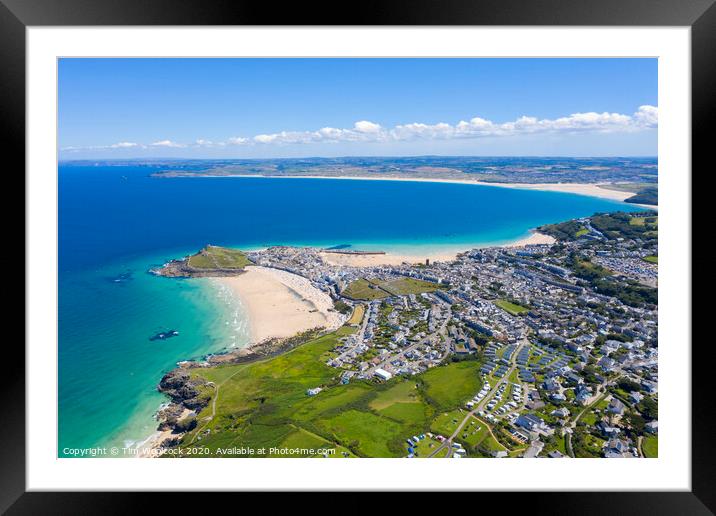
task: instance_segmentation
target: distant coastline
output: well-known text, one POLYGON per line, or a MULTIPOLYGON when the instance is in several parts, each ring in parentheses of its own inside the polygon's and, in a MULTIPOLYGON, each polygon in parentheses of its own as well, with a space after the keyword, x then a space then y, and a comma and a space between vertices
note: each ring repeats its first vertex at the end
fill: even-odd
MULTIPOLYGON (((62 362, 65 391, 60 403, 64 414, 61 444, 76 446, 99 442, 115 445, 140 442, 156 431, 157 423, 150 418, 165 399, 151 388, 157 383, 157 372, 191 358, 214 357, 231 350, 245 350, 248 358, 286 351, 287 347, 259 345, 249 333, 249 303, 230 304, 228 287, 217 293, 213 284, 226 280, 249 281, 251 273, 241 273, 242 253, 211 257, 194 251, 210 243, 243 249, 247 255, 280 243, 324 249, 384 251, 386 255, 325 254, 352 260, 369 258, 423 264, 427 259, 447 265, 458 254, 472 249, 536 243, 540 235, 528 231, 550 220, 570 220, 597 212, 638 208, 589 196, 540 195, 494 188, 451 188, 436 183, 491 185, 484 181, 466 181, 456 178, 368 178, 373 182, 321 181, 159 181, 149 175, 159 167, 99 167, 68 168, 60 177, 63 190, 62 262, 73 274, 59 271, 64 280, 60 309, 64 320, 82 321, 82 326, 63 325, 61 338, 69 359, 62 362), (148 360, 133 360, 128 368, 102 367, 95 370, 84 349, 100 349, 108 364, 118 363, 126 353, 148 360), (173 280, 143 273, 175 260, 172 277, 206 276, 199 281, 173 280), (328 200, 332 209, 325 213, 307 212, 296 198, 328 200), (148 337, 170 328, 181 332, 178 338, 149 344, 148 337), (113 238, 130 224, 144 229, 131 239, 113 238), (500 213, 509 222, 494 230, 489 220, 500 213), (407 193, 388 206, 380 200, 403 190, 407 193), (92 303, 95 288, 113 304, 92 303), (111 203, 75 202, 100 196, 116 200, 111 203), (420 206, 431 206, 431 216, 420 216, 420 206), (399 226, 372 223, 397 218, 399 226), (81 411, 88 403, 94 408, 91 417, 81 411), (283 219, 289 221, 288 230, 277 231, 283 219), (130 205, 137 209, 121 213, 120 207, 130 205), (273 212, 265 208, 272 203, 282 208, 273 212), (91 258, 85 250, 89 242, 93 245, 91 258), (80 387, 88 396, 74 396, 80 387), (355 217, 347 211, 357 206, 355 217), (264 218, 251 215, 266 211, 264 218), (99 332, 103 346, 96 345, 99 332), (509 210, 502 210, 514 198, 509 210), (79 335, 72 328, 84 329, 79 335)), ((286 300, 298 301, 306 315, 321 317, 294 290, 282 285, 286 300)), ((368 269, 382 266, 374 263, 354 264, 368 269)), ((321 319, 310 330, 329 326, 321 319)), ((378 269, 354 274, 382 274, 378 269)), ((267 312, 271 305, 267 297, 263 302, 267 312)))
MULTIPOLYGON (((153 177, 166 178, 182 177, 201 178, 246 178, 287 179, 321 179, 387 181, 418 182, 460 184, 543 191, 549 191, 576 194, 623 202, 637 194, 633 192, 608 189, 609 183, 526 183, 490 182, 476 180, 432 177, 356 176, 306 175, 278 175, 256 174, 216 174, 178 171, 169 171, 159 174, 154 174, 153 177)), ((650 204, 642 206, 652 207, 650 204)))

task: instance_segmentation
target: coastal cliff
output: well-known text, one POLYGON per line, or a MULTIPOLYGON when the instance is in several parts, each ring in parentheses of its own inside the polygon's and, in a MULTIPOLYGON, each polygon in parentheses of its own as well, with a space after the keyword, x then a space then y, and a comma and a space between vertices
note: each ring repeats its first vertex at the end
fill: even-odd
POLYGON ((195 428, 197 424, 196 415, 210 402, 214 385, 201 378, 191 375, 187 370, 179 368, 171 371, 162 378, 157 389, 171 398, 172 402, 160 410, 156 415, 159 424, 157 429, 160 433, 160 438, 155 445, 159 449, 172 447, 179 443, 183 434, 195 428))
POLYGON ((171 260, 159 268, 152 269, 148 272, 156 275, 168 277, 218 277, 235 276, 244 272, 244 267, 253 264, 241 250, 208 245, 197 253, 178 260, 171 260))
POLYGON ((175 404, 184 406, 188 409, 196 411, 200 410, 206 406, 211 398, 212 386, 207 382, 199 378, 193 376, 185 369, 179 368, 171 371, 164 376, 159 383, 158 390, 163 393, 169 396, 175 404))
POLYGON ((289 338, 281 339, 269 339, 250 347, 210 356, 203 362, 184 362, 177 368, 165 373, 156 389, 171 398, 170 403, 157 412, 156 418, 159 423, 157 429, 161 434, 152 447, 159 450, 170 448, 179 444, 184 434, 194 429, 197 425, 196 417, 210 402, 214 393, 214 384, 205 380, 199 376, 191 373, 191 369, 216 365, 248 363, 276 356, 287 352, 310 340, 314 339, 322 333, 323 328, 314 328, 289 338))

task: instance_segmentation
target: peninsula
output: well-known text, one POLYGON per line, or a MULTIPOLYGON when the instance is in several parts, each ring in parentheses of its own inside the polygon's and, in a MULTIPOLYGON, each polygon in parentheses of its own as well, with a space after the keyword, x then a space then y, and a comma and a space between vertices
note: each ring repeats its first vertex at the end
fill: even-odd
POLYGON ((160 414, 160 430, 151 443, 154 455, 234 457, 254 456, 252 450, 262 448, 275 457, 656 457, 658 442, 658 331, 657 327, 658 219, 656 212, 599 214, 538 228, 550 242, 467 250, 446 261, 373 265, 334 263, 331 258, 348 255, 305 247, 271 247, 256 251, 235 251, 245 258, 240 275, 226 277, 225 266, 200 253, 199 264, 211 263, 221 282, 250 304, 253 297, 269 305, 285 334, 274 334, 246 348, 182 364, 163 378, 158 388, 173 400, 160 414), (300 296, 305 310, 297 309, 296 318, 316 327, 295 331, 291 317, 280 313, 282 294, 276 292, 276 281, 300 296), (265 286, 236 286, 252 275, 265 286))

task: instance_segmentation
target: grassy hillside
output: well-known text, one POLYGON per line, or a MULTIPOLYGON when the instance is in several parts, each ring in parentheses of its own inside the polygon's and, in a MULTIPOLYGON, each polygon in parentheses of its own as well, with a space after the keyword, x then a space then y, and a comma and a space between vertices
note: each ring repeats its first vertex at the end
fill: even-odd
POLYGON ((196 254, 188 258, 188 265, 193 268, 198 269, 240 269, 252 263, 243 252, 239 250, 215 246, 207 246, 196 254))
POLYGON ((354 328, 345 326, 337 331, 309 342, 283 355, 255 363, 192 369, 192 373, 214 383, 215 413, 212 402, 199 414, 197 427, 183 438, 180 448, 206 447, 211 455, 220 456, 219 448, 240 447, 257 449, 266 446, 268 456, 288 456, 270 448, 305 448, 305 452, 290 456, 321 456, 324 449, 336 448, 339 456, 398 457, 406 455, 405 438, 428 431, 439 410, 454 410, 472 396, 480 388, 479 361, 453 363, 431 369, 424 374, 409 378, 395 378, 386 383, 355 381, 345 385, 339 382, 340 370, 328 367, 319 358, 337 344, 339 338, 354 332, 354 328), (314 396, 307 396, 306 389, 322 386, 323 391, 314 396))

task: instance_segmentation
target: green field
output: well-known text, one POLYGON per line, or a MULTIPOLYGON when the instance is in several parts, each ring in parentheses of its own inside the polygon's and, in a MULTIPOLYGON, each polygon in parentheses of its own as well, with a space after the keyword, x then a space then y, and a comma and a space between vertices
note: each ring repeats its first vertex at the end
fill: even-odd
POLYGON ((580 237, 589 233, 589 230, 585 228, 582 228, 575 233, 575 237, 580 237))
POLYGON ((658 458, 658 436, 648 436, 643 438, 642 445, 642 450, 645 457, 650 458, 658 458))
POLYGON ((478 443, 478 447, 485 450, 489 452, 494 451, 504 451, 508 449, 497 441, 493 436, 486 432, 485 438, 478 443))
POLYGON ((188 265, 196 269, 240 269, 252 263, 242 251, 228 248, 213 246, 208 246, 189 258, 188 265))
POLYGON ((490 433, 490 429, 487 423, 472 416, 465 424, 456 438, 469 449, 477 447, 489 449, 505 449, 498 443, 497 443, 490 433))
POLYGON ((342 294, 347 297, 352 299, 367 300, 367 301, 389 297, 390 293, 384 290, 378 285, 368 280, 362 278, 354 281, 346 287, 342 294))
POLYGON ((478 392, 482 385, 479 372, 481 365, 478 361, 465 361, 432 368, 419 376, 423 382, 424 395, 438 410, 447 411, 461 406, 478 392))
POLYGON ((497 300, 493 302, 498 307, 515 316, 525 314, 529 312, 529 308, 524 307, 520 305, 510 302, 506 300, 497 300))
POLYGON ((416 383, 408 381, 404 381, 391 386, 389 389, 381 391, 369 404, 370 408, 378 411, 386 409, 397 403, 419 403, 421 399, 416 383))
POLYGON ((595 425, 602 415, 601 413, 599 414, 595 413, 594 408, 591 408, 584 412, 584 413, 580 419, 580 421, 584 421, 587 425, 591 426, 595 425))
POLYGON ((407 454, 406 438, 428 431, 436 413, 444 407, 457 408, 480 389, 479 362, 474 361, 453 363, 435 368, 409 379, 397 378, 382 384, 356 380, 346 385, 339 383, 339 370, 327 366, 320 358, 337 346, 339 337, 355 332, 355 328, 345 326, 336 332, 319 337, 280 356, 253 363, 191 369, 192 373, 215 384, 216 412, 211 403, 197 416, 198 426, 184 437, 179 447, 205 446, 213 456, 223 456, 219 448, 305 448, 299 455, 271 452, 270 456, 293 457, 322 457, 326 448, 338 450, 327 456, 400 457, 407 454), (324 389, 315 396, 307 396, 306 389, 320 386, 324 389))
POLYGON ((658 256, 654 255, 648 255, 650 256, 645 256, 643 259, 648 262, 651 263, 658 264, 658 256))
POLYGON ((451 411, 439 414, 432 422, 430 426, 431 432, 442 435, 445 437, 450 437, 455 431, 466 416, 467 414, 463 409, 457 409, 451 411))
POLYGON ((436 449, 440 447, 442 443, 427 436, 426 435, 425 439, 421 440, 415 448, 415 457, 428 458, 436 449))
POLYGON ((425 281, 413 278, 403 277, 387 281, 382 281, 378 282, 383 289, 395 295, 401 295, 418 294, 426 292, 432 292, 441 288, 438 284, 425 281))
POLYGON ((404 277, 387 281, 383 280, 362 278, 354 281, 344 289, 342 294, 349 298, 359 300, 372 300, 385 298, 394 295, 398 295, 419 294, 425 292, 431 292, 442 288, 438 284, 412 278, 404 277))
POLYGON ((371 457, 382 457, 401 456, 405 453, 400 448, 396 449, 395 444, 400 443, 411 434, 407 433, 402 425, 387 418, 378 416, 372 413, 355 410, 347 410, 327 419, 323 419, 318 422, 319 428, 329 432, 337 439, 346 443, 349 447, 358 451, 361 455, 371 457))
MULTIPOLYGON (((331 458, 356 457, 348 449, 341 447, 336 447, 334 444, 319 436, 298 427, 294 432, 290 433, 277 447, 280 448, 306 450, 317 450, 312 453, 308 451, 290 455, 292 457, 324 457, 331 458)), ((277 453, 273 453, 268 456, 279 457, 285 457, 289 455, 277 453)))

